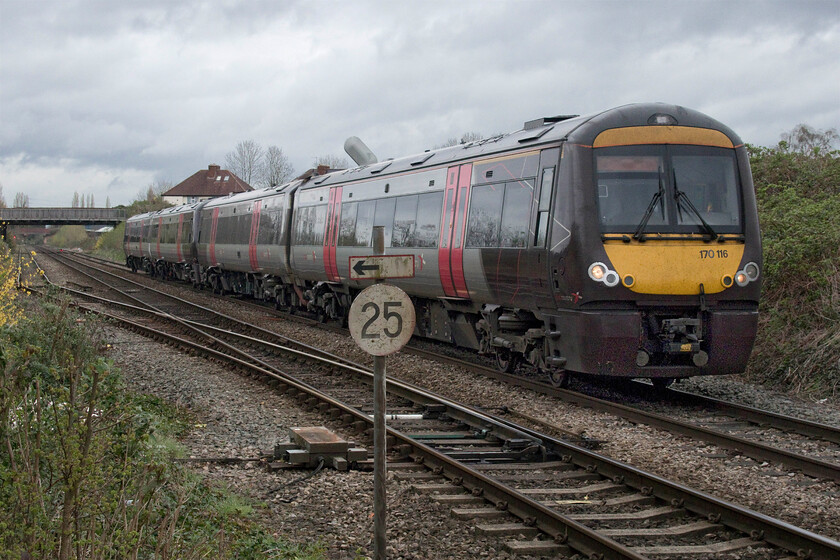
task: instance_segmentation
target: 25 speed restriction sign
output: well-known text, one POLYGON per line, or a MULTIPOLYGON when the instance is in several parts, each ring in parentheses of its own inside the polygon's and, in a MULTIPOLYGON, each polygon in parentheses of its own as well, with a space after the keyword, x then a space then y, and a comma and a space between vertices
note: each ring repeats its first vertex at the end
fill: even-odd
POLYGON ((387 356, 400 350, 410 339, 415 327, 415 314, 413 304, 407 294, 397 287, 386 284, 376 284, 366 288, 356 298, 351 306, 348 319, 350 333, 360 348, 375 356, 387 356))

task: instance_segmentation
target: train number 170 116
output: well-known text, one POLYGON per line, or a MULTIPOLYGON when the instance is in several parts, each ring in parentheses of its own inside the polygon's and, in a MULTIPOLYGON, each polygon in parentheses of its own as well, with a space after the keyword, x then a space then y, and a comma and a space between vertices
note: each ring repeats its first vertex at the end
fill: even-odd
POLYGON ((728 258, 728 250, 724 249, 709 249, 707 250, 699 250, 701 260, 702 259, 728 258))

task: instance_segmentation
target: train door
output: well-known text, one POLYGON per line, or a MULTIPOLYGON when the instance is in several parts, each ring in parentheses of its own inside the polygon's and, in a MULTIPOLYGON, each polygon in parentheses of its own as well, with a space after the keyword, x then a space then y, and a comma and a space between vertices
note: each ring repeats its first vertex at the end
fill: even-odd
POLYGON ((219 207, 213 208, 210 236, 208 243, 208 252, 209 262, 211 266, 218 266, 218 262, 216 258, 215 250, 216 238, 218 227, 219 211, 219 207))
POLYGON ((182 212, 179 216, 177 231, 177 233, 175 241, 177 257, 177 262, 183 262, 183 256, 181 246, 182 233, 184 222, 184 215, 182 212))
POLYGON ((248 251, 251 270, 256 271, 260 270, 257 256, 257 235, 258 235, 262 201, 257 199, 254 204, 251 219, 251 225, 249 239, 248 251))
POLYGON ((155 228, 156 232, 155 239, 156 237, 156 256, 158 260, 162 258, 160 247, 160 238, 163 227, 162 226, 163 219, 160 217, 157 222, 157 227, 155 228))
POLYGON ((460 165, 448 169, 446 188, 444 192, 443 211, 439 247, 439 273, 445 297, 469 298, 463 267, 463 246, 471 177, 471 164, 460 165))
POLYGON ((326 276, 328 281, 335 282, 340 281, 336 258, 336 249, 339 231, 342 193, 343 187, 330 188, 328 199, 326 230, 323 243, 323 257, 326 276))
POLYGON ((555 189, 560 152, 559 147, 541 151, 539 172, 532 204, 528 258, 529 264, 527 274, 530 280, 531 291, 536 307, 552 306, 553 302, 549 282, 549 255, 551 224, 552 217, 551 206, 555 189))

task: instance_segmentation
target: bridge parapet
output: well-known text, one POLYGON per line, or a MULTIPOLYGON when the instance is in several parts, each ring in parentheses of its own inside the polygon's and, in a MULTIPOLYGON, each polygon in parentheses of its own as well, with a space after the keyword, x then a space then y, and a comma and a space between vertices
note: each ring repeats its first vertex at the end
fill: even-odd
POLYGON ((0 221, 8 225, 22 225, 45 224, 59 225, 74 224, 116 224, 125 220, 125 213, 124 209, 100 208, 47 208, 8 208, 0 209, 0 221))

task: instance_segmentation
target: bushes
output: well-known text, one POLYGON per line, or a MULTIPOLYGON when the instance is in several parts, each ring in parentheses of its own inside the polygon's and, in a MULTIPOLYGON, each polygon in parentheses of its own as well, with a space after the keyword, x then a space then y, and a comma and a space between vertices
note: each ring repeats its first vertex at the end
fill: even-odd
MULTIPOLYGON (((253 508, 219 488, 209 487, 196 475, 172 459, 181 452, 173 437, 188 427, 188 419, 159 399, 127 393, 120 373, 100 352, 106 346, 99 321, 72 311, 66 301, 44 303, 24 298, 26 313, 0 327, 0 469, 0 558, 19 558, 25 550, 35 558, 84 559, 129 558, 321 558, 318 547, 294 547, 277 540, 250 519, 253 508)), ((0 271, 12 266, 9 258, 0 259, 0 271)))
POLYGON ((840 152, 815 150, 808 152, 791 151, 784 142, 776 148, 750 148, 762 231, 764 258, 763 289, 757 342, 748 374, 759 381, 780 382, 793 391, 804 391, 817 396, 840 396, 840 218, 840 152))
POLYGON ((84 227, 80 225, 66 225, 60 227, 58 231, 47 238, 46 242, 49 246, 64 248, 73 248, 80 247, 84 249, 91 249, 96 241, 88 235, 84 227))
POLYGON ((126 262, 123 244, 125 229, 125 222, 122 222, 111 231, 102 234, 97 238, 94 251, 100 257, 109 259, 116 262, 126 262))

